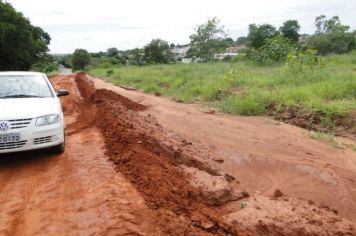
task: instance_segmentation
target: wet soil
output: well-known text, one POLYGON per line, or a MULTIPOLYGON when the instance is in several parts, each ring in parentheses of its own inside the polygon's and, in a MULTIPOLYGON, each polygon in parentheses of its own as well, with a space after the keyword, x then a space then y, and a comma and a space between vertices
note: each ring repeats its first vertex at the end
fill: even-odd
MULTIPOLYGON (((164 132, 163 138, 156 137, 162 144, 168 138, 180 140, 187 146, 181 150, 185 156, 193 155, 195 159, 209 166, 218 173, 230 180, 232 188, 240 193, 247 192, 250 197, 228 203, 224 207, 227 211, 236 212, 232 215, 238 223, 244 221, 244 227, 257 228, 253 220, 246 226, 248 222, 243 220, 246 210, 241 210, 241 203, 246 202, 253 204, 255 196, 261 195, 266 197, 273 196, 277 189, 281 191, 287 199, 294 199, 291 209, 300 208, 291 212, 293 221, 289 221, 287 216, 278 216, 278 205, 286 200, 276 199, 269 208, 267 203, 258 209, 252 209, 248 208, 252 218, 256 215, 264 218, 256 218, 257 222, 266 218, 271 218, 270 225, 279 224, 288 226, 279 231, 270 232, 271 235, 290 234, 294 232, 300 232, 300 228, 306 228, 299 235, 329 235, 330 229, 354 235, 354 223, 356 219, 356 154, 353 150, 336 148, 326 141, 312 140, 304 129, 282 123, 266 117, 251 117, 229 116, 218 112, 211 114, 204 112, 206 108, 196 105, 190 105, 178 103, 160 97, 148 95, 141 92, 128 90, 114 86, 92 77, 86 75, 87 79, 94 82, 96 88, 111 90, 131 100, 148 107, 139 113, 155 119, 164 132), (302 220, 306 215, 324 218, 324 224, 315 227, 302 220), (329 213, 334 214, 337 211, 338 224, 328 218, 329 213), (322 208, 320 212, 309 206, 309 202, 314 202, 317 209, 322 208)), ((347 138, 340 141, 354 142, 347 138)))
MULTIPOLYGON (((87 80, 84 74, 78 74, 77 83, 84 99, 85 106, 78 120, 84 120, 95 125, 101 129, 105 141, 106 153, 114 164, 117 171, 123 174, 142 195, 148 207, 154 211, 154 215, 157 219, 157 225, 165 235, 182 235, 186 234, 203 235, 212 233, 217 235, 236 234, 239 233, 222 220, 222 210, 214 207, 204 198, 201 190, 190 185, 187 175, 180 166, 184 157, 172 148, 160 143, 152 133, 159 133, 159 125, 154 121, 140 115, 139 112, 147 108, 116 93, 104 89, 96 90, 91 82, 87 80)), ((196 168, 204 168, 202 163, 195 162, 196 168)))
POLYGON ((356 235, 356 202, 356 155, 350 150, 338 150, 328 144, 311 140, 298 128, 274 122, 263 117, 235 117, 203 112, 201 107, 176 103, 162 98, 116 87, 84 74, 52 77, 51 81, 57 89, 64 88, 70 90, 71 96, 62 98, 66 121, 67 149, 63 155, 51 155, 47 150, 0 156, 0 235, 356 235))

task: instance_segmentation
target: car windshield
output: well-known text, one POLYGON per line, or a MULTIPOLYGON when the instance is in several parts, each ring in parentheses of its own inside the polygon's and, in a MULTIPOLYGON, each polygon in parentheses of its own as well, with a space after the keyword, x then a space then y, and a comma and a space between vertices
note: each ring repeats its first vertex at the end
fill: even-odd
POLYGON ((39 75, 0 75, 0 99, 11 98, 20 98, 53 97, 53 95, 47 82, 43 76, 39 75))

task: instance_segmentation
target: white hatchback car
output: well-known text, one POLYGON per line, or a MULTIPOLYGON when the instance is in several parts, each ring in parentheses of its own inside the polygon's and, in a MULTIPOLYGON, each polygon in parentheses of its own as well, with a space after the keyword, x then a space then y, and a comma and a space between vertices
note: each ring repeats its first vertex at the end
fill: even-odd
POLYGON ((45 74, 34 72, 0 72, 0 154, 46 148, 51 147, 57 153, 63 153, 65 148, 64 126, 63 115, 60 101, 58 97, 69 95, 68 91, 64 90, 60 90, 56 93, 54 89, 45 74))

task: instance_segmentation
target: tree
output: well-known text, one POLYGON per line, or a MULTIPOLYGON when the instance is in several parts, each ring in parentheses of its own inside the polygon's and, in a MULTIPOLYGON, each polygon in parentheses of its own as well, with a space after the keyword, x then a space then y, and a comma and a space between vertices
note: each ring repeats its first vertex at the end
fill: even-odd
POLYGON ((321 33, 343 33, 347 32, 350 28, 350 27, 346 25, 342 25, 338 16, 334 16, 330 19, 327 19, 325 15, 321 15, 321 16, 316 17, 315 21, 316 29, 317 27, 316 34, 321 33))
POLYGON ((270 38, 266 39, 264 45, 258 49, 249 49, 247 52, 247 57, 259 62, 265 62, 270 60, 279 61, 284 61, 286 60, 289 53, 293 51, 291 40, 287 38, 280 34, 270 38))
POLYGON ((235 43, 233 39, 229 37, 227 39, 226 37, 223 41, 224 48, 225 47, 230 47, 234 46, 235 43))
POLYGON ((288 38, 292 41, 294 42, 298 42, 299 38, 300 25, 299 24, 297 20, 289 20, 285 22, 284 22, 282 26, 280 27, 280 31, 284 36, 284 37, 288 38))
POLYGON ((37 71, 45 73, 49 73, 54 72, 58 70, 58 65, 55 61, 53 56, 49 54, 47 54, 45 58, 44 58, 39 62, 36 63, 31 66, 31 70, 37 71))
POLYGON ((129 64, 138 65, 143 65, 144 63, 143 59, 144 55, 144 50, 140 48, 137 48, 127 51, 129 60, 129 64))
POLYGON ((117 56, 119 52, 120 51, 116 48, 115 47, 107 49, 107 56, 112 57, 117 56))
POLYGON ((335 16, 330 19, 328 19, 323 15, 316 17, 315 24, 316 30, 315 34, 307 38, 306 43, 307 47, 315 49, 318 51, 318 54, 325 55, 329 53, 334 53, 339 54, 348 52, 356 48, 356 38, 355 34, 347 31, 351 28, 346 25, 342 25, 339 19, 339 17, 335 16))
POLYGON ((32 65, 47 57, 48 47, 51 39, 48 33, 47 33, 40 28, 32 25, 29 20, 24 17, 22 13, 16 11, 11 4, 0 1, 0 70, 29 70, 32 65))
POLYGON ((191 42, 190 56, 200 57, 205 61, 213 60, 215 54, 219 52, 224 49, 224 40, 226 37, 223 26, 220 26, 220 21, 216 18, 212 18, 207 21, 207 23, 200 25, 196 28, 196 33, 190 36, 191 42))
POLYGON ((144 47, 144 59, 149 63, 168 63, 172 61, 173 59, 173 54, 168 43, 168 42, 165 41, 160 39, 153 39, 149 44, 144 47))
POLYGON ((287 38, 282 35, 278 35, 274 37, 266 39, 265 43, 260 49, 262 56, 263 54, 264 60, 269 59, 277 61, 285 61, 287 58, 288 53, 291 51, 291 44, 290 39, 287 38))
POLYGON ((86 66, 88 66, 91 62, 91 57, 88 51, 84 49, 76 49, 72 56, 72 66, 73 70, 84 70, 86 66))
POLYGON ((275 27, 269 24, 258 25, 258 26, 255 24, 250 24, 249 27, 249 32, 247 37, 249 46, 250 46, 256 49, 260 48, 264 43, 266 39, 271 38, 279 34, 275 27))
POLYGON ((247 37, 241 37, 237 38, 236 42, 238 46, 239 45, 245 45, 247 42, 247 37))

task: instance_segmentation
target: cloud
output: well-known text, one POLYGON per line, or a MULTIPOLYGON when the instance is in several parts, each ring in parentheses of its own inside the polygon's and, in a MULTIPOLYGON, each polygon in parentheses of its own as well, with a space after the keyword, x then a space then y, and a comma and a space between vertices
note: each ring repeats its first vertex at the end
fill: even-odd
POLYGON ((137 26, 132 26, 126 25, 128 26, 117 24, 119 23, 101 22, 103 23, 82 24, 51 24, 43 25, 46 29, 47 30, 51 32, 69 32, 67 33, 74 32, 95 32, 93 31, 100 32, 122 31, 124 30, 141 30, 146 29, 149 27, 137 26))
POLYGON ((66 14, 64 11, 50 11, 49 14, 54 15, 58 15, 62 16, 66 14))
POLYGON ((268 1, 262 0, 222 0, 218 1, 214 0, 154 0, 150 1, 138 0, 123 1, 111 0, 92 1, 82 0, 65 0, 59 1, 37 0, 6 0, 12 4, 35 24, 43 28, 50 33, 52 40, 50 47, 52 52, 59 53, 71 52, 78 47, 87 49, 91 51, 103 51, 110 47, 116 47, 120 49, 128 49, 136 47, 141 47, 147 43, 153 38, 161 38, 174 43, 189 43, 189 36, 197 25, 203 23, 210 17, 218 17, 233 39, 247 34, 248 24, 253 23, 270 23, 278 27, 287 19, 297 19, 302 27, 302 32, 310 33, 314 32, 314 20, 317 15, 324 14, 328 16, 339 15, 342 23, 350 25, 352 29, 356 29, 355 13, 356 9, 356 0, 272 0, 268 1), (81 40, 85 38, 91 40, 81 40))

